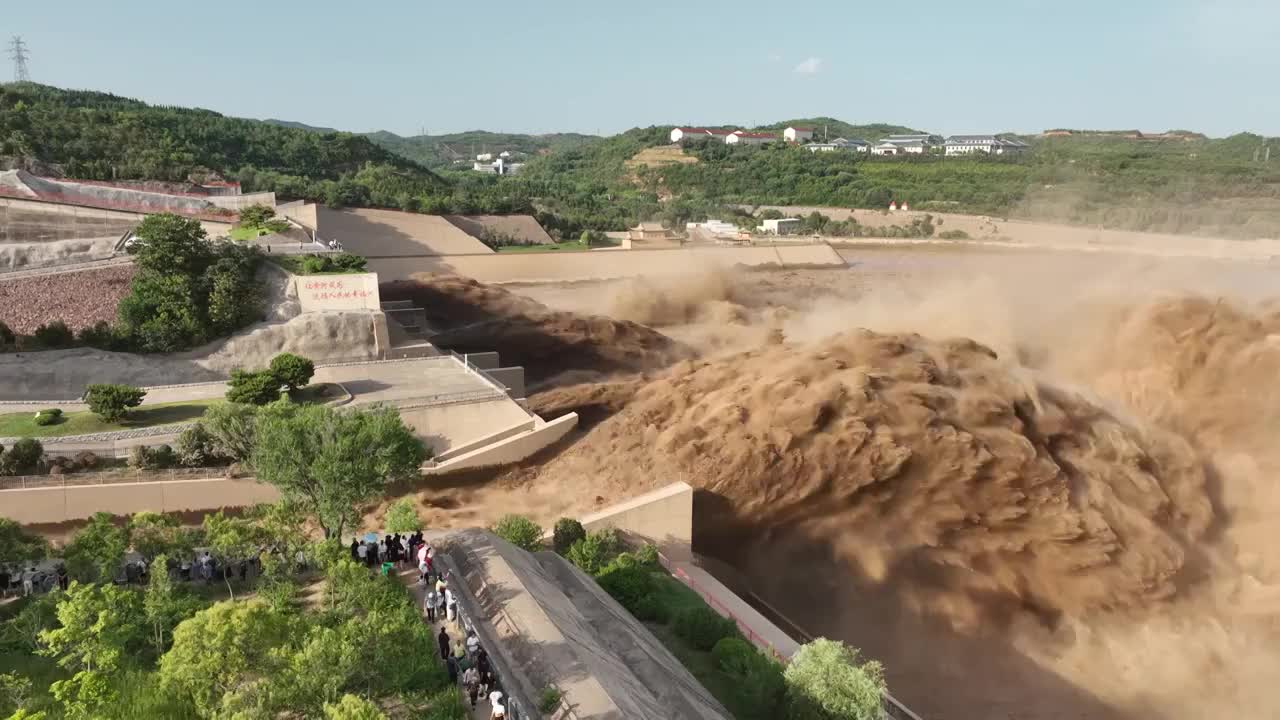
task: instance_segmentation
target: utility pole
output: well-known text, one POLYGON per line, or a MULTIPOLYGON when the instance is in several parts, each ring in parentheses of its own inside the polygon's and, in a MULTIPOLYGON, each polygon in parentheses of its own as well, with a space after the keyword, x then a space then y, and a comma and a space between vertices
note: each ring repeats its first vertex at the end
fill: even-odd
POLYGON ((14 82, 29 82, 30 78, 27 63, 29 56, 29 52, 25 43, 21 36, 16 35, 12 37, 9 46, 9 55, 14 64, 14 82))

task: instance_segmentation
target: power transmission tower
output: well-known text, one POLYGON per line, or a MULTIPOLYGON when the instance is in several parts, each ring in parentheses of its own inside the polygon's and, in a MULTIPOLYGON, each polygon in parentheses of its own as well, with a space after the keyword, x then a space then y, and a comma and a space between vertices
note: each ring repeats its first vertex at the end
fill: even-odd
POLYGON ((25 43, 21 36, 13 36, 9 45, 9 54, 14 64, 14 82, 29 82, 30 78, 27 63, 29 56, 29 52, 25 43))

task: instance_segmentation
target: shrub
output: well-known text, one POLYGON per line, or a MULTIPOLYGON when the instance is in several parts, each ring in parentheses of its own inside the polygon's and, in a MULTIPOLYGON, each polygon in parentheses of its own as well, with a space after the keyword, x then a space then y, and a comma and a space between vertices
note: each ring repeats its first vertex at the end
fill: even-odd
POLYGON ((614 562, 602 570, 596 579, 599 585, 632 614, 636 614, 642 600, 653 595, 656 586, 651 569, 631 563, 622 563, 614 562))
POLYGON ((173 467, 179 463, 172 447, 166 444, 162 444, 153 448, 145 446, 136 446, 131 448, 128 459, 128 465, 135 469, 150 470, 165 469, 173 467))
POLYGON ((882 666, 873 660, 859 665, 858 651, 839 642, 820 638, 802 646, 793 656, 784 673, 789 713, 796 720, 879 720, 882 716, 882 694, 885 688, 882 666))
POLYGON ((84 470, 90 470, 96 468, 99 463, 99 459, 97 455, 91 451, 85 451, 76 452, 74 459, 77 469, 84 470))
POLYGON ((599 531, 591 532, 571 546, 566 556, 568 560, 589 574, 595 575, 601 571, 617 553, 619 545, 616 531, 612 528, 606 528, 599 531))
POLYGON ((281 353, 272 359, 269 366, 269 370, 274 376, 291 391, 306 386, 312 378, 315 370, 313 361, 291 353, 281 353))
POLYGON ((47 426, 55 424, 61 421, 64 412, 58 408, 50 408, 38 411, 34 418, 34 423, 39 426, 47 426))
POLYGON ((523 516, 512 514, 508 514, 499 519, 491 528, 495 534, 514 545, 530 552, 538 550, 541 544, 542 529, 534 522, 523 516))
POLYGON ((253 449, 256 435, 256 417, 259 410, 255 406, 236 403, 214 404, 205 411, 200 424, 205 428, 212 438, 216 454, 230 459, 235 462, 243 462, 249 459, 253 449))
POLYGON ((279 399, 282 382, 271 370, 247 371, 236 369, 232 371, 226 398, 229 402, 256 405, 266 405, 279 399))
POLYGON ((713 657, 721 670, 732 675, 741 676, 745 674, 753 661, 753 657, 760 654, 753 645, 743 638, 735 636, 723 638, 715 644, 711 651, 713 657))
POLYGON ((345 253, 327 255, 307 255, 302 260, 302 268, 305 274, 313 274, 331 272, 365 272, 367 265, 367 259, 362 256, 345 253))
POLYGON ((561 691, 554 687, 547 687, 542 691, 539 701, 539 711, 545 714, 552 714, 560 704, 562 697, 561 691))
POLYGON ((710 651, 723 638, 736 636, 738 632, 735 623, 705 606, 698 606, 684 609, 675 615, 673 626, 675 633, 697 650, 710 651))
POLYGON ((634 608, 628 608, 638 620, 665 624, 671 621, 671 612, 669 607, 665 604, 654 594, 650 594, 639 599, 636 603, 634 608))
POLYGON ((94 325, 81 329, 76 337, 80 344, 96 348, 110 350, 124 349, 124 343, 112 326, 105 321, 100 321, 94 325))
POLYGON ((202 423, 196 423, 179 434, 174 450, 176 455, 176 463, 186 467, 204 467, 215 461, 218 455, 213 437, 202 423))
POLYGON ((16 338, 15 334, 12 331, 5 323, 0 322, 0 348, 14 345, 16 338))
POLYGON ((564 555, 577 542, 586 537, 586 532, 581 523, 575 519, 569 518, 561 518, 556 522, 553 532, 553 545, 555 552, 564 555))
POLYGON ((951 240, 966 240, 971 238, 968 233, 962 230, 948 230, 937 234, 938 239, 951 240))
POLYGON ((63 321, 55 321, 40 326, 34 331, 32 336, 38 346, 44 348, 62 348, 69 347, 75 344, 74 334, 63 321))
POLYGON ((91 384, 86 389, 83 399, 92 411, 105 422, 115 422, 125 417, 129 409, 139 406, 147 392, 137 387, 120 384, 91 384))
POLYGON ((423 529, 423 524, 412 502, 407 498, 403 498, 390 505, 384 515, 383 525, 386 531, 392 533, 412 533, 423 529))
POLYGON ((21 474, 31 472, 38 467, 44 453, 42 444, 38 440, 31 438, 21 438, 15 442, 11 448, 0 457, 0 464, 3 468, 4 474, 21 474))
POLYGON ((653 568, 660 566, 658 548, 654 545, 650 543, 646 543, 637 550, 634 554, 637 562, 648 567, 653 568))

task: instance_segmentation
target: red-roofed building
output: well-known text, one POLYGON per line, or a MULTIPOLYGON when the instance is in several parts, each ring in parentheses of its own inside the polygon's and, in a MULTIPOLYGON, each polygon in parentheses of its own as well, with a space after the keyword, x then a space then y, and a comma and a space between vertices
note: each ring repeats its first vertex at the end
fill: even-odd
POLYGON ((670 136, 671 143, 680 143, 687 140, 710 139, 722 140, 733 132, 729 130, 694 127, 677 127, 672 130, 670 136))
POLYGON ((813 138, 815 131, 813 128, 792 126, 785 129, 783 135, 785 141, 793 143, 798 143, 807 141, 813 138))
POLYGON ((779 140, 778 136, 773 133, 762 133, 748 132, 739 130, 730 134, 725 137, 725 143, 732 145, 762 145, 772 143, 779 140))

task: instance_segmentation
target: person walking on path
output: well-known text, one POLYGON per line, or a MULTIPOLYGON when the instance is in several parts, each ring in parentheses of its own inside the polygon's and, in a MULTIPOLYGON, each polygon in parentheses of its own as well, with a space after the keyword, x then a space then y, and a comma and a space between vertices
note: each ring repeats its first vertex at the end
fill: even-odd
POLYGON ((474 663, 479 646, 479 640, 474 631, 469 632, 465 643, 468 659, 474 663))
POLYGON ((442 626, 438 638, 438 642, 442 661, 447 660, 450 653, 450 639, 448 634, 446 628, 442 626))
POLYGON ((479 692, 479 674, 476 666, 471 666, 464 672, 462 678, 472 710, 476 708, 479 692))
POLYGON ((459 676, 458 664, 453 657, 449 657, 446 661, 447 670, 449 675, 450 683, 455 684, 458 682, 459 676))
POLYGON ((444 593, 444 598, 447 620, 451 621, 455 621, 457 616, 457 600, 455 595, 451 589, 446 586, 444 593))
POLYGON ((505 708, 501 703, 504 694, 499 690, 494 689, 489 695, 491 711, 490 720, 495 720, 499 718, 505 718, 505 708))
POLYGON ((440 599, 438 594, 433 590, 429 590, 425 595, 424 606, 428 622, 434 623, 436 620, 437 609, 440 599))

